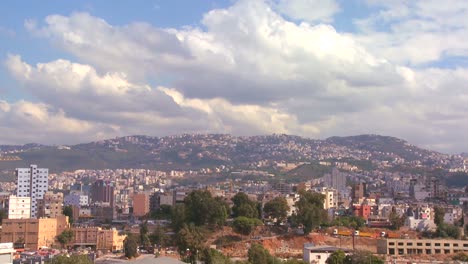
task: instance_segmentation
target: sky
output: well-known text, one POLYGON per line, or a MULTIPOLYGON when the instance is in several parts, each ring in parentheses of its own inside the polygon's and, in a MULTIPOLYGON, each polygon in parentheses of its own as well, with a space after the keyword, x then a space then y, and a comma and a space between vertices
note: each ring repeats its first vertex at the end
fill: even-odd
POLYGON ((399 137, 419 146, 447 153, 468 152, 468 0, 239 0, 71 1, 47 0, 41 1, 7 0, 0 3, 0 144, 20 144, 33 142, 47 144, 73 144, 129 135, 165 136, 186 133, 225 133, 242 136, 282 133, 320 139, 332 136, 375 134, 399 137))

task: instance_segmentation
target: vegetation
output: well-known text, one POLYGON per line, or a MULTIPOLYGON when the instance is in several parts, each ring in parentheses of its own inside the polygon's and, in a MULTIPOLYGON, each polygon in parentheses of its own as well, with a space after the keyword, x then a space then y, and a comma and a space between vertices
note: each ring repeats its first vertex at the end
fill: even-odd
POLYGON ((152 232, 149 236, 149 239, 152 245, 156 245, 161 248, 169 245, 172 245, 170 237, 166 235, 164 230, 161 226, 157 226, 153 233, 152 232))
POLYGON ((445 212, 444 208, 443 208, 439 206, 435 206, 434 209, 434 223, 438 226, 439 226, 444 223, 444 218, 445 212))
POLYGON ((453 260, 458 261, 464 262, 468 262, 468 254, 461 252, 458 253, 452 257, 453 260))
POLYGON ((5 209, 1 209, 0 212, 0 224, 2 224, 3 219, 7 219, 8 218, 8 214, 6 210, 5 209))
POLYGON ((235 219, 233 223, 233 230, 238 233, 244 235, 250 235, 255 229, 255 227, 261 225, 262 223, 259 219, 255 218, 250 218, 242 216, 240 216, 235 219))
POLYGON ((93 263, 87 255, 73 255, 69 256, 63 255, 58 255, 60 256, 55 256, 53 259, 46 263, 51 264, 91 264, 93 263))
POLYGON ((69 206, 64 206, 62 210, 63 215, 68 216, 69 220, 69 223, 72 224, 74 220, 73 217, 73 209, 71 205, 67 205, 69 206))
POLYGON ((305 192, 303 190, 300 194, 300 198, 295 204, 297 209, 295 217, 297 222, 303 225, 305 234, 310 233, 313 229, 317 227, 323 222, 327 222, 327 215, 325 209, 324 211, 323 202, 326 197, 322 194, 309 191, 305 192))
POLYGON ((283 222, 286 219, 288 211, 289 211, 289 207, 285 198, 283 197, 276 197, 266 203, 265 204, 263 210, 266 218, 269 218, 276 219, 276 222, 279 223, 283 222))
POLYGON ((459 187, 468 186, 468 173, 464 172, 456 172, 446 178, 446 185, 450 187, 459 187))
POLYGON ((138 256, 138 250, 137 252, 138 244, 138 238, 131 234, 128 234, 124 241, 124 253, 125 257, 129 258, 133 258, 138 256))
POLYGON ((238 217, 243 216, 249 218, 258 218, 260 215, 258 208, 258 203, 249 199, 249 198, 246 193, 240 192, 238 192, 232 199, 233 203, 232 212, 233 210, 233 215, 234 217, 238 217))
POLYGON ((140 226, 140 245, 144 246, 148 246, 150 244, 150 240, 148 234, 148 225, 146 221, 140 226))
POLYGON ((327 264, 361 264, 365 263, 378 264, 384 264, 384 260, 378 257, 373 255, 371 252, 367 251, 356 251, 352 254, 350 255, 346 255, 343 251, 339 250, 334 252, 333 252, 326 261, 327 264))
POLYGON ((285 178, 286 180, 291 181, 297 182, 309 180, 312 178, 319 178, 323 177, 326 173, 331 173, 332 167, 328 166, 321 165, 317 162, 312 162, 314 163, 306 164, 302 165, 288 172, 285 178))
POLYGON ((171 214, 172 206, 168 205, 161 205, 159 209, 150 212, 150 218, 155 219, 162 219, 167 220, 171 219, 171 214))
POLYGON ((66 229, 59 235, 57 237, 58 242, 61 244, 62 248, 73 240, 74 234, 72 230, 70 229, 66 229))
POLYGON ((190 263, 194 262, 196 258, 198 253, 203 249, 203 242, 205 241, 205 237, 201 228, 202 227, 198 227, 191 223, 190 225, 185 224, 177 234, 176 237, 176 243, 179 252, 181 256, 185 256, 186 260, 190 260, 190 263))
POLYGON ((346 262, 346 255, 344 251, 340 250, 333 252, 328 258, 327 257, 326 264, 345 264, 346 262))
POLYGON ((391 229, 395 230, 399 230, 404 224, 406 218, 404 215, 402 216, 399 215, 396 211, 395 207, 392 207, 392 210, 389 216, 390 223, 392 224, 391 227, 391 229))
POLYGON ((253 264, 268 264, 281 263, 281 261, 272 256, 262 245, 255 243, 253 243, 248 251, 248 261, 253 264))
POLYGON ((186 222, 186 210, 185 205, 181 204, 176 204, 176 205, 172 207, 171 214, 171 220, 172 226, 175 232, 178 232, 183 226, 186 222))
POLYGON ((228 257, 224 255, 220 252, 214 249, 211 249, 205 248, 202 252, 201 260, 205 262, 203 263, 210 264, 231 264, 232 262, 229 257, 228 257))
POLYGON ((452 225, 443 223, 439 225, 438 225, 437 229, 434 235, 438 237, 444 238, 448 238, 448 237, 456 239, 459 239, 461 234, 459 227, 452 225))
POLYGON ((332 226, 343 226, 348 227, 359 230, 361 228, 365 226, 365 221, 363 218, 355 216, 340 216, 342 217, 337 217, 329 224, 332 226))

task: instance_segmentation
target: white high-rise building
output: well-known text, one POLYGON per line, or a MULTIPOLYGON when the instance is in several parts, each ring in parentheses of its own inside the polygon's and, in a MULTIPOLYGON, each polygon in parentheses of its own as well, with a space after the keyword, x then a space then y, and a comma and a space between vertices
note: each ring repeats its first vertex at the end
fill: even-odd
POLYGON ((36 218, 38 210, 37 200, 42 199, 45 193, 48 189, 48 168, 37 168, 37 165, 30 165, 30 168, 17 168, 16 171, 17 181, 16 196, 21 197, 31 197, 31 218, 36 218))
POLYGON ((8 219, 29 219, 31 214, 31 198, 29 197, 19 197, 12 195, 10 197, 9 195, 8 210, 8 219))

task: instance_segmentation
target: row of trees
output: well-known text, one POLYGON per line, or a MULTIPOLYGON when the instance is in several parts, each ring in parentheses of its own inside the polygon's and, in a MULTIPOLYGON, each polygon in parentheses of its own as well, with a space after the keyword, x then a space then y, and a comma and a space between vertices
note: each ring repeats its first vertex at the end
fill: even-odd
MULTIPOLYGON (((170 208, 163 207, 150 215, 160 218, 167 218, 171 221, 175 236, 172 241, 177 247, 180 254, 190 259, 196 258, 196 256, 208 258, 204 246, 205 240, 212 231, 222 228, 226 223, 228 217, 233 216, 232 229, 243 236, 248 236, 259 226, 263 224, 261 218, 269 219, 278 224, 285 222, 290 208, 284 197, 276 197, 263 205, 256 201, 250 199, 246 193, 239 192, 232 199, 232 209, 227 202, 218 197, 213 197, 208 190, 197 190, 192 192, 184 199, 184 203, 178 204, 170 208)), ((323 206, 324 195, 311 192, 302 192, 300 198, 296 203, 296 211, 289 221, 296 226, 302 225, 306 234, 325 221, 327 216, 323 206)), ((162 245, 169 242, 163 228, 158 227, 152 234, 148 234, 147 229, 143 223, 140 232, 140 243, 144 244, 146 240, 153 244, 162 245)))
POLYGON ((372 254, 371 252, 367 251, 359 251, 353 252, 353 254, 346 255, 344 251, 339 250, 334 252, 333 252, 326 261, 327 264, 362 264, 366 263, 377 264, 384 264, 384 260, 372 254))

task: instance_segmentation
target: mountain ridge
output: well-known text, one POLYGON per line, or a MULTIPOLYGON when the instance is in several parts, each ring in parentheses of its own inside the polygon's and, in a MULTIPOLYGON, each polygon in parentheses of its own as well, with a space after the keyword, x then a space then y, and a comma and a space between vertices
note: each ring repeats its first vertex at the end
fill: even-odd
POLYGON ((54 171, 81 169, 124 168, 158 168, 168 170, 223 166, 247 167, 262 160, 280 162, 278 161, 290 162, 301 161, 305 162, 332 159, 340 159, 369 160, 377 162, 410 163, 434 166, 438 164, 441 159, 448 159, 449 155, 421 148, 411 144, 404 140, 394 137, 370 134, 342 137, 335 136, 324 139, 312 139, 293 135, 279 134, 252 136, 234 136, 227 134, 182 134, 172 136, 156 137, 143 135, 127 136, 73 145, 52 146, 33 143, 22 145, 0 145, 0 152, 3 156, 14 155, 20 157, 22 161, 6 161, 0 162, 0 169, 6 169, 31 163, 35 163, 50 168, 54 171))

